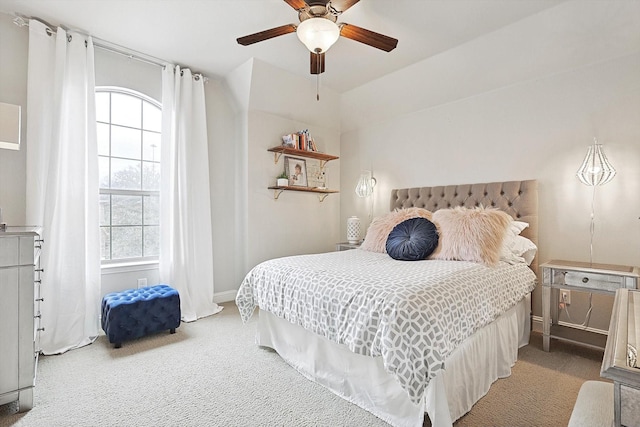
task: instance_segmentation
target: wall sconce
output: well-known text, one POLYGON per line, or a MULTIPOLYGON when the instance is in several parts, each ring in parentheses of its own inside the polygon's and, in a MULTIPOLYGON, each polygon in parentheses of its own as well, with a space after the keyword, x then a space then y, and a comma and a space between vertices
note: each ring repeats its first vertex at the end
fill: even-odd
POLYGON ((609 162, 602 148, 602 144, 598 144, 595 137, 593 145, 589 146, 587 153, 583 162, 576 174, 579 180, 584 184, 590 186, 598 186, 606 184, 612 180, 616 174, 616 170, 614 168, 609 162))
POLYGON ((355 193, 360 197, 367 197, 372 194, 377 181, 372 176, 372 171, 362 171, 359 180, 355 189, 355 193))
POLYGON ((590 264, 593 264, 593 239, 595 227, 594 221, 595 217, 594 207, 596 186, 604 185, 612 180, 616 174, 616 170, 609 162, 602 148, 602 144, 598 144, 595 137, 594 142, 589 148, 582 164, 576 174, 579 180, 585 185, 593 187, 591 210, 590 235, 590 264))
POLYGON ((21 119, 21 106, 4 103, 0 103, 0 148, 14 150, 20 150, 21 119))

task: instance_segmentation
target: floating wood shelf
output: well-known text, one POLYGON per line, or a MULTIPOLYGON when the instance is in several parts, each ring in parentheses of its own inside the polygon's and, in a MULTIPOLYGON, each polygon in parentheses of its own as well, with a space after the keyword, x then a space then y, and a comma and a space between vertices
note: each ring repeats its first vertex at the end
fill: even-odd
POLYGON ((295 191, 306 192, 317 193, 321 203, 329 194, 338 193, 340 192, 337 190, 323 189, 312 187, 288 186, 271 186, 267 188, 273 190, 274 190, 274 199, 277 200, 280 195, 283 191, 295 191))
POLYGON ((328 161, 339 159, 339 157, 337 156, 327 154, 313 151, 301 150, 296 149, 283 146, 278 146, 267 149, 267 151, 274 153, 274 163, 278 163, 280 156, 283 154, 293 155, 320 160, 320 167, 324 169, 324 167, 328 161))

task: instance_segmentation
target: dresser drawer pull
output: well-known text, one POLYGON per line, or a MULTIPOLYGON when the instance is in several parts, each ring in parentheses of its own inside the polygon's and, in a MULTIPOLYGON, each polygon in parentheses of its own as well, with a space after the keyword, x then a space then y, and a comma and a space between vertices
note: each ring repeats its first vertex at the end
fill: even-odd
POLYGON ((45 331, 45 328, 43 327, 39 328, 38 327, 37 331, 45 331))
POLYGON ((38 269, 35 269, 35 272, 44 272, 44 269, 42 268, 38 269))
POLYGON ((38 314, 33 317, 35 318, 41 318, 41 314, 38 314))
POLYGON ((34 300, 36 301, 40 301, 43 302, 44 300, 44 298, 40 297, 42 298, 38 298, 34 300))
POLYGON ((587 283, 589 280, 589 278, 587 277, 583 277, 582 280, 583 283, 587 283))
POLYGON ((42 281, 43 280, 38 279, 40 280, 34 280, 34 283, 40 283, 41 285, 42 281))

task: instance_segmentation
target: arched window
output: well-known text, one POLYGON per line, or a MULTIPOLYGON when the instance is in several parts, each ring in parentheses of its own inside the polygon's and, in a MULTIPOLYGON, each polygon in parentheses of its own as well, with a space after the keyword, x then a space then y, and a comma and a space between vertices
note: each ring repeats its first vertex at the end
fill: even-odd
POLYGON ((159 209, 161 134, 162 111, 160 103, 136 91, 117 87, 97 87, 96 92, 96 112, 98 143, 99 167, 101 259, 103 263, 145 261, 158 259, 159 251, 159 209))

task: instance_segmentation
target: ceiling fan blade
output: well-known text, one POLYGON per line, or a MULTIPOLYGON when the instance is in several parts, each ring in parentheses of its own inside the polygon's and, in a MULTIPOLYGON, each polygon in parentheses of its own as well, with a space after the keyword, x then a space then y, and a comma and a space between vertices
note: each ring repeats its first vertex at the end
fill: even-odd
POLYGON ((305 1, 303 0, 283 0, 289 5, 296 10, 305 9, 307 5, 305 1))
POLYGON ((310 74, 322 74, 325 70, 325 52, 319 53, 310 52, 310 74))
POLYGON ((296 31, 296 26, 292 24, 289 24, 270 29, 253 34, 237 38, 237 42, 242 45, 246 46, 272 38, 286 34, 296 31))
POLYGON ((331 5, 336 11, 340 12, 340 13, 345 11, 360 1, 358 0, 330 0, 331 5))
POLYGON ((398 40, 354 25, 346 24, 341 24, 340 35, 347 38, 351 39, 388 52, 392 50, 397 46, 398 40))

